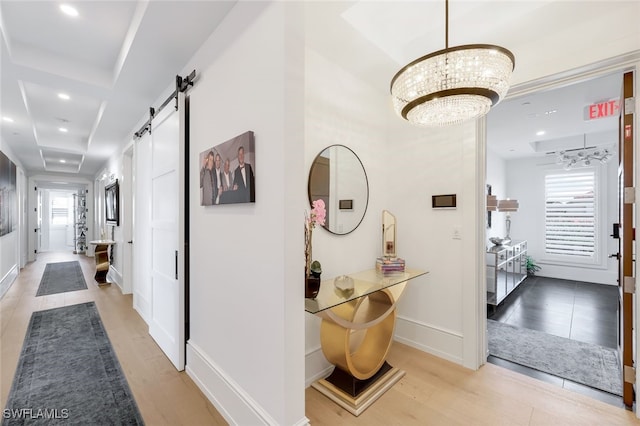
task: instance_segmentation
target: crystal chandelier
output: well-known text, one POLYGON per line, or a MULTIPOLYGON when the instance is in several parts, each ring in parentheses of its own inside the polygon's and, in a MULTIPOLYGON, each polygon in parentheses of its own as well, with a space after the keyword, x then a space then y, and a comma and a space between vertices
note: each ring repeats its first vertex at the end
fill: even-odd
POLYGON ((396 113, 413 124, 430 127, 451 125, 483 116, 504 97, 508 90, 510 77, 515 65, 514 55, 508 50, 499 46, 484 44, 463 45, 449 48, 448 39, 448 0, 445 0, 445 49, 434 52, 415 60, 404 67, 391 80, 391 92, 396 113))
POLYGON ((586 147, 586 134, 583 135, 583 147, 581 148, 565 150, 557 152, 557 156, 556 163, 563 166, 566 171, 579 166, 587 167, 596 163, 605 164, 613 155, 613 150, 605 147, 586 147))

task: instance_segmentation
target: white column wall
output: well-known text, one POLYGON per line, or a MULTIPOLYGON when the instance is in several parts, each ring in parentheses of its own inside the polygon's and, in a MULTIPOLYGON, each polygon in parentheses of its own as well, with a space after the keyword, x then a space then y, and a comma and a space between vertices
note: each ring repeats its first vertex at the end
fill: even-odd
POLYGON ((190 93, 190 337, 187 347, 187 372, 231 424, 305 424, 304 395, 303 197, 306 179, 304 174, 303 91, 303 40, 298 27, 301 23, 297 4, 281 2, 267 4, 256 2, 241 2, 236 5, 191 63, 200 75, 190 93), (255 203, 233 204, 203 207, 199 205, 199 153, 249 130, 255 133, 255 163, 256 194, 255 203))
POLYGON ((393 123, 395 136, 389 140, 390 162, 395 167, 387 175, 394 191, 389 191, 388 202, 398 221, 397 254, 406 260, 408 266, 430 270, 428 275, 411 281, 399 306, 395 336, 397 340, 454 362, 477 369, 476 355, 469 350, 469 342, 475 342, 474 324, 478 321, 470 311, 468 319, 462 306, 471 307, 477 291, 475 254, 477 244, 478 224, 484 225, 484 219, 476 216, 477 192, 475 178, 479 164, 477 157, 476 126, 473 122, 443 129, 425 129, 413 127, 407 123, 393 123), (457 205, 456 209, 432 209, 431 196, 439 194, 457 194, 457 205), (454 231, 458 231, 461 239, 453 239, 454 231))

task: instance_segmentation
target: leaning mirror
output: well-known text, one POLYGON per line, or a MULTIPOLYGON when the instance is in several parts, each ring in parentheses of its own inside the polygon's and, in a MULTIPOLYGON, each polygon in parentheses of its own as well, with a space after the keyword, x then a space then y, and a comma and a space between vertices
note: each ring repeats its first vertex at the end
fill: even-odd
POLYGON ((316 200, 321 199, 325 202, 326 216, 324 228, 335 234, 347 234, 356 229, 364 217, 368 203, 368 182, 365 170, 362 163, 356 154, 346 146, 340 145, 332 145, 320 152, 316 157, 310 168, 308 184, 308 196, 311 204, 316 200))
POLYGON ((396 257, 396 220, 395 216, 388 211, 383 209, 382 218, 382 239, 383 257, 396 257))

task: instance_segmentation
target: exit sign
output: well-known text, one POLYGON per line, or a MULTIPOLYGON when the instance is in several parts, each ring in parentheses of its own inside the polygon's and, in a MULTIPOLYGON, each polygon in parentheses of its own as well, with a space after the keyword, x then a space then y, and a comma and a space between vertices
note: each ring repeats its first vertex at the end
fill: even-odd
POLYGON ((615 99, 613 100, 605 101, 592 104, 585 107, 585 119, 586 121, 609 117, 614 116, 618 116, 620 111, 619 99, 615 99))

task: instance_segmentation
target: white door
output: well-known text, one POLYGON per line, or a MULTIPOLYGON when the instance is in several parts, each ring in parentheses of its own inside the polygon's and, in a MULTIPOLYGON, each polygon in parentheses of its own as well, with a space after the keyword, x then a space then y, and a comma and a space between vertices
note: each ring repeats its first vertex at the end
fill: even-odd
POLYGON ((151 302, 152 298, 151 273, 151 203, 151 160, 152 155, 151 144, 151 136, 146 132, 134 145, 135 170, 134 193, 133 199, 134 219, 133 229, 134 233, 133 256, 134 256, 133 269, 134 278, 133 283, 133 305, 136 310, 149 325, 151 321, 151 302))
POLYGON ((151 130, 152 150, 152 193, 151 227, 152 263, 151 273, 152 285, 152 306, 150 326, 150 334, 179 371, 184 370, 185 349, 184 284, 183 274, 181 270, 184 238, 183 213, 184 191, 182 187, 184 180, 184 140, 184 95, 180 93, 181 105, 180 111, 175 111, 172 104, 167 105, 152 122, 151 130))
POLYGON ((133 183, 133 146, 123 154, 123 170, 122 193, 121 197, 123 242, 122 271, 123 283, 122 288, 123 294, 128 294, 132 293, 132 281, 133 277, 132 273, 133 247, 133 183))

